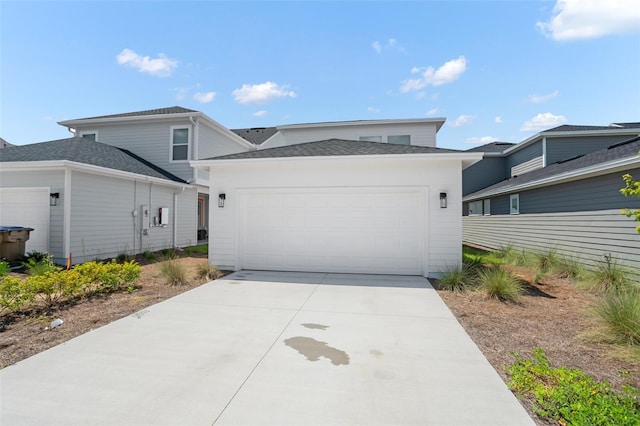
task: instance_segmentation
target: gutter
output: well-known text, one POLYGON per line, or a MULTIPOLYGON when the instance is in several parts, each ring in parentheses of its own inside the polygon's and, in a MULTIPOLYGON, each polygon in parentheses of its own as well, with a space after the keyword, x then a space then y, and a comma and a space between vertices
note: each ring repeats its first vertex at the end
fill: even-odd
POLYGON ((173 246, 174 248, 178 248, 177 241, 177 234, 178 212, 178 196, 184 192, 186 188, 185 186, 182 186, 181 190, 173 193, 174 208, 173 217, 173 246))

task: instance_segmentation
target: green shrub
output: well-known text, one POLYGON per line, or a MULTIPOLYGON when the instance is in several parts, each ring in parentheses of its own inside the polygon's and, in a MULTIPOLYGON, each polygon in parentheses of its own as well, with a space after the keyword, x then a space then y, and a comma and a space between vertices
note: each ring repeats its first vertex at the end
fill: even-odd
POLYGON ((0 261, 0 277, 2 277, 9 274, 11 270, 10 267, 9 263, 4 261, 0 261))
POLYGON ((506 368, 512 380, 507 385, 521 397, 529 395, 535 397, 534 411, 542 417, 552 419, 563 425, 640 425, 640 406, 638 402, 640 392, 631 386, 623 385, 620 392, 613 391, 608 382, 598 382, 580 370, 561 368, 551 368, 544 352, 540 347, 533 350, 533 359, 526 359, 515 353, 516 362, 506 368))
POLYGON ((116 257, 117 262, 122 263, 132 260, 132 256, 127 253, 121 253, 116 257))
POLYGON ((585 282, 583 284, 589 289, 593 291, 599 292, 618 291, 627 289, 633 284, 626 269, 618 264, 610 255, 603 255, 603 261, 598 262, 595 269, 587 273, 585 282))
POLYGON ((480 287, 490 298, 495 298, 506 301, 518 301, 523 291, 522 286, 518 279, 509 271, 497 266, 479 272, 478 279, 480 287))
POLYGON ((8 312, 20 310, 31 301, 33 297, 31 292, 27 291, 21 279, 15 276, 5 276, 0 278, 0 314, 8 312))
POLYGON ((50 307, 64 300, 70 299, 77 295, 77 291, 84 287, 83 279, 80 274, 69 274, 65 271, 49 271, 39 275, 32 275, 26 278, 24 284, 26 289, 33 294, 35 298, 43 302, 46 307, 50 307))
POLYGON ((558 256, 555 263, 552 267, 551 272, 557 276, 562 278, 566 278, 577 279, 581 277, 585 274, 585 270, 579 260, 573 257, 569 256, 558 256))
POLYGON ((441 270, 438 280, 440 284, 444 289, 455 292, 465 291, 471 284, 471 276, 470 269, 464 267, 454 266, 447 266, 441 270))
POLYGON ((526 266, 532 264, 530 259, 531 255, 523 250, 519 250, 515 248, 511 247, 507 247, 501 251, 501 255, 505 263, 517 266, 526 266))
POLYGON ((598 301, 594 308, 598 318, 603 336, 612 343, 631 345, 640 345, 640 291, 636 288, 630 288, 626 290, 607 293, 598 301))
POLYGON ((153 262, 157 260, 155 253, 152 252, 147 250, 142 253, 142 257, 146 260, 150 262, 153 262))
POLYGON ((160 274, 165 280, 168 285, 183 285, 187 283, 187 271, 184 265, 177 259, 169 259, 161 262, 160 267, 160 274))
POLYGON ((84 290, 85 295, 97 293, 108 293, 125 289, 131 283, 139 278, 141 271, 140 266, 134 261, 126 261, 120 265, 116 260, 112 260, 106 263, 95 261, 77 265, 72 269, 85 278, 86 284, 84 290))
POLYGON ((530 265, 538 271, 544 274, 550 271, 554 266, 558 264, 558 255, 554 250, 550 250, 546 252, 535 252, 530 255, 529 259, 530 265))
POLYGON ((45 274, 49 272, 56 272, 62 269, 55 265, 53 261, 53 257, 47 253, 35 252, 30 252, 26 257, 24 262, 22 262, 22 265, 26 270, 29 275, 41 275, 45 274))

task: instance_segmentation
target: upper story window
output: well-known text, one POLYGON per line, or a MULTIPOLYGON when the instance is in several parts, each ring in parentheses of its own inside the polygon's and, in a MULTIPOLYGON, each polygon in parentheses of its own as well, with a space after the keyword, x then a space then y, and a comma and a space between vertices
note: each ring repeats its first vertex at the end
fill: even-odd
POLYGON ((189 150, 189 128, 185 127, 171 127, 171 161, 184 161, 188 160, 189 150))
POLYGON ((410 145, 411 143, 411 136, 409 135, 397 135, 393 136, 392 135, 388 136, 388 142, 389 144, 410 145))
POLYGON ((519 194, 513 194, 511 195, 510 196, 510 214, 519 214, 519 194))
POLYGON ((469 202, 469 216, 476 215, 490 215, 490 199, 483 199, 485 200, 480 200, 469 202))
POLYGON ((382 142, 382 136, 360 136, 359 139, 361 141, 380 142, 382 142))
POLYGON ((483 214, 485 215, 489 215, 491 214, 490 207, 490 199, 487 199, 483 200, 483 214))
POLYGON ((84 132, 80 132, 80 137, 89 141, 95 142, 98 141, 98 131, 82 131, 84 132))

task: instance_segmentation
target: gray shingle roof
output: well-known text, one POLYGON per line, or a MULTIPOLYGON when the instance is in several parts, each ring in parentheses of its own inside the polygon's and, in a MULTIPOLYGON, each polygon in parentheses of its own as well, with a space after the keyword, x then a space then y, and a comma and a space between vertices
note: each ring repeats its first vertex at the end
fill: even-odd
POLYGON ((211 158, 216 160, 237 159, 275 158, 296 157, 347 156, 372 155, 407 154, 444 153, 460 153, 465 151, 438 148, 407 145, 399 145, 384 143, 335 139, 329 139, 320 141, 310 142, 279 147, 227 155, 211 158))
POLYGON ((636 122, 630 122, 626 123, 613 123, 608 126, 602 126, 580 125, 563 125, 548 129, 541 133, 554 132, 564 132, 587 131, 610 130, 622 129, 620 128, 627 129, 640 128, 640 123, 636 122))
POLYGON ((625 123, 612 123, 613 125, 618 126, 624 128, 640 128, 640 122, 627 122, 625 123))
POLYGON ((9 147, 16 146, 8 142, 2 138, 0 136, 0 149, 9 147))
POLYGON ((481 152, 500 153, 509 148, 515 145, 515 143, 503 142, 496 141, 480 146, 476 147, 466 150, 468 152, 481 152))
POLYGON ((190 113, 194 113, 198 112, 198 111, 185 108, 177 106, 162 108, 149 110, 132 112, 115 114, 82 118, 77 120, 89 120, 94 119, 113 118, 128 117, 139 116, 160 115, 171 114, 190 113))
POLYGON ((555 176, 564 173, 615 160, 634 156, 638 154, 640 150, 640 136, 610 146, 610 147, 583 155, 576 158, 566 160, 507 179, 493 185, 471 194, 469 194, 464 198, 479 198, 484 194, 498 190, 502 193, 507 192, 514 186, 530 183, 555 176))
POLYGON ((64 160, 108 168, 182 183, 186 183, 185 181, 163 169, 162 169, 126 150, 97 142, 91 142, 78 136, 67 139, 10 147, 0 150, 0 162, 60 161, 64 160))
POLYGON ((261 128, 229 129, 234 133, 251 143, 255 145, 260 145, 276 133, 279 131, 276 127, 263 127, 261 128))

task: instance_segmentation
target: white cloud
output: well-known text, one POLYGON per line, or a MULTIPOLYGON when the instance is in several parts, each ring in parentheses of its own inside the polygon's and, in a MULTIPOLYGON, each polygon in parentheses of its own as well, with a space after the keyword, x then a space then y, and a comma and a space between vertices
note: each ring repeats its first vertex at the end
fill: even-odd
POLYGON ((435 116, 441 114, 442 110, 439 108, 434 108, 428 111, 427 111, 426 115, 429 116, 435 116))
POLYGON ((252 115, 256 117, 264 117, 269 113, 265 110, 261 110, 254 112, 252 115))
POLYGON ((424 68, 420 68, 414 67, 410 70, 412 74, 421 74, 418 78, 405 80, 399 90, 404 93, 412 91, 420 90, 428 86, 438 86, 452 82, 458 79, 466 70, 467 62, 465 56, 460 56, 459 58, 448 61, 441 66, 437 70, 431 66, 424 68))
POLYGON ((367 110, 372 113, 375 113, 376 114, 381 112, 381 110, 377 108, 373 107, 368 107, 367 110))
POLYGON ((536 104, 539 103, 545 102, 554 98, 559 94, 559 90, 555 90, 554 92, 544 95, 538 95, 534 94, 529 96, 528 98, 529 102, 536 104))
POLYGON ((535 131, 535 132, 544 130, 558 126, 566 122, 566 117, 561 115, 555 115, 551 113, 547 112, 538 114, 531 119, 525 122, 520 130, 523 131, 535 131))
POLYGON ((215 96, 216 96, 216 92, 198 92, 193 95, 193 99, 198 102, 203 103, 208 103, 214 100, 215 96))
POLYGON ((116 56, 118 64, 134 68, 141 72, 160 77, 166 77, 170 76, 177 66, 178 62, 177 60, 168 58, 163 53, 159 54, 157 58, 152 59, 148 56, 142 56, 130 49, 126 48, 116 56))
POLYGON ((478 145, 482 145, 493 142, 498 141, 498 138, 497 138, 490 136, 485 136, 483 137, 475 137, 467 138, 465 141, 466 143, 471 144, 478 145))
POLYGON ((281 86, 273 82, 268 81, 264 83, 251 85, 247 84, 243 84, 242 87, 233 91, 233 96, 238 103, 245 104, 253 103, 260 104, 265 103, 277 98, 284 97, 296 98, 296 92, 288 90, 288 86, 281 86))
POLYGON ((496 116, 494 120, 494 121, 496 124, 500 124, 504 121, 503 120, 501 116, 496 116))
POLYGON ((452 122, 451 121, 450 126, 455 127, 459 127, 467 125, 470 125, 473 121, 474 116, 468 115, 463 115, 465 114, 461 115, 452 122))
POLYGON ((552 15, 547 22, 536 22, 537 29, 545 36, 558 41, 566 41, 596 38, 612 34, 620 34, 640 31, 640 9, 637 0, 558 0, 554 7, 552 15))
POLYGON ((389 38, 385 42, 381 43, 381 42, 376 40, 372 44, 372 48, 377 52, 375 53, 381 54, 383 50, 394 50, 404 52, 404 48, 398 44, 397 39, 393 38, 389 38))

